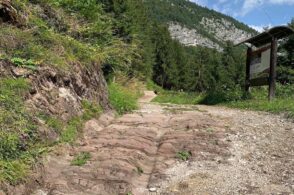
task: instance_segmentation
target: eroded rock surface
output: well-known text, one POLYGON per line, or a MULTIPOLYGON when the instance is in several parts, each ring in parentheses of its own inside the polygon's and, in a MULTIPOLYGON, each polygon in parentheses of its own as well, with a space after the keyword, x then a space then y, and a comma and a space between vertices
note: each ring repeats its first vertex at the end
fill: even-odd
POLYGON ((153 94, 149 92, 141 101, 141 109, 135 112, 115 119, 112 114, 105 115, 99 120, 91 120, 86 124, 84 137, 79 143, 71 147, 59 149, 49 156, 45 165, 45 174, 43 183, 35 193, 52 194, 91 194, 95 195, 120 194, 124 195, 130 193, 135 195, 146 194, 244 194, 293 194, 294 175, 293 152, 294 124, 279 116, 273 116, 268 114, 245 111, 241 111, 218 107, 162 105, 149 102, 153 94), (72 166, 71 162, 75 155, 81 152, 87 152, 91 153, 91 158, 84 166, 72 166), (192 156, 186 161, 178 158, 177 153, 185 150, 192 156))

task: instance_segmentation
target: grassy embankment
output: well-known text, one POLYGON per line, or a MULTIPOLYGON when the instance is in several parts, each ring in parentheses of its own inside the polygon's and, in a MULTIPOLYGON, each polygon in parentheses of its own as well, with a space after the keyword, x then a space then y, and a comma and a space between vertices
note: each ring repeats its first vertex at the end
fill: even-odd
MULTIPOLYGON (((88 4, 76 4, 69 1, 60 1, 56 0, 31 2, 27 0, 16 0, 11 2, 20 14, 27 15, 27 23, 21 28, 8 24, 1 24, 0 35, 0 59, 10 61, 16 65, 30 69, 33 71, 39 66, 50 66, 60 71, 71 71, 74 64, 80 64, 85 67, 106 62, 123 65, 127 61, 133 50, 129 48, 120 38, 113 36, 112 28, 113 22, 111 17, 104 13, 101 5, 88 9, 88 4), (43 9, 47 9, 52 14, 45 17, 43 9)), ((82 101, 83 112, 82 116, 76 116, 66 123, 60 120, 58 116, 52 116, 42 113, 35 113, 27 110, 24 101, 25 94, 29 93, 30 85, 29 80, 22 78, 17 79, 13 78, 0 78, 0 184, 4 182, 15 185, 26 181, 30 172, 32 166, 37 162, 39 157, 48 151, 53 145, 65 143, 73 144, 82 132, 82 126, 86 120, 99 116, 102 111, 101 107, 94 102, 90 102, 86 100, 82 101), (59 136, 59 140, 54 143, 46 143, 47 141, 42 139, 39 134, 37 121, 44 121, 44 125, 48 128, 55 131, 59 136)), ((110 85, 109 91, 111 104, 121 114, 127 112, 136 108, 136 99, 140 95, 136 92, 127 90, 128 86, 116 83, 110 85)))

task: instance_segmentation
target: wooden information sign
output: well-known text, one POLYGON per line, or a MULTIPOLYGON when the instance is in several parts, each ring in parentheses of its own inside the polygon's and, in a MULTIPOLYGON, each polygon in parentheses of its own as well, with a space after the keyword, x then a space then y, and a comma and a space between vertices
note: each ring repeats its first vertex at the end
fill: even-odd
POLYGON ((271 100, 275 97, 276 79, 277 73, 276 75, 277 57, 277 43, 278 39, 284 38, 294 33, 294 32, 291 28, 284 26, 279 26, 273 28, 258 35, 242 42, 237 45, 245 43, 249 44, 247 51, 246 72, 245 91, 249 92, 250 87, 256 86, 260 86, 269 85, 269 100, 271 100))

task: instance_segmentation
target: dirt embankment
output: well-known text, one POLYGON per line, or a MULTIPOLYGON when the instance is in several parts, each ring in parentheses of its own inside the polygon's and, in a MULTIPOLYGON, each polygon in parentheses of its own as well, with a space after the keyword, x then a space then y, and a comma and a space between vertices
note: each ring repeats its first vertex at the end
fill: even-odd
MULTIPOLYGON (((83 112, 82 101, 85 100, 99 104, 106 111, 111 109, 108 99, 107 85, 99 65, 94 65, 86 67, 79 64, 73 64, 71 71, 62 71, 46 66, 40 66, 35 70, 18 67, 6 60, 0 60, 0 78, 26 78, 29 84, 30 88, 25 98, 26 107, 28 112, 30 112, 36 126, 38 127, 37 132, 39 138, 45 143, 53 143, 59 140, 59 133, 53 128, 48 127, 45 122, 38 117, 40 114, 56 118, 60 121, 65 124, 74 117, 80 116, 83 112)), ((1 188, 12 194, 17 194, 13 186, 9 186, 3 185, 1 188)), ((20 194, 24 192, 25 186, 16 187, 20 194)), ((34 185, 42 173, 37 173, 36 181, 32 181, 34 185)), ((31 186, 30 181, 27 186, 31 186)))
POLYGON ((294 173, 293 152, 294 124, 279 116, 262 113, 235 110, 217 107, 164 105, 149 103, 151 93, 148 93, 141 101, 141 109, 131 114, 127 114, 115 120, 112 115, 105 115, 99 120, 91 120, 86 124, 84 138, 75 146, 57 151, 46 160, 45 173, 42 184, 34 194, 99 194, 103 195, 112 194, 173 194, 177 195, 212 194, 294 194, 294 173), (84 166, 72 166, 71 162, 76 154, 89 151, 91 158, 84 166), (189 160, 183 161, 178 152, 186 152, 189 160))

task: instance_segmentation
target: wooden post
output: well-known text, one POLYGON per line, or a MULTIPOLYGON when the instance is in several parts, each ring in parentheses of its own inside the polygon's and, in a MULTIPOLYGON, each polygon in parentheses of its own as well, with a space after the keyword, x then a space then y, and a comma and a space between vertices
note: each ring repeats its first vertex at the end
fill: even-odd
POLYGON ((277 38, 273 37, 272 39, 271 46, 270 65, 270 69, 269 86, 269 101, 271 101, 275 98, 276 80, 276 75, 277 57, 277 38))
POLYGON ((247 52, 246 67, 246 71, 245 86, 245 92, 247 93, 249 92, 250 84, 250 70, 251 58, 252 48, 250 47, 248 47, 247 52))

